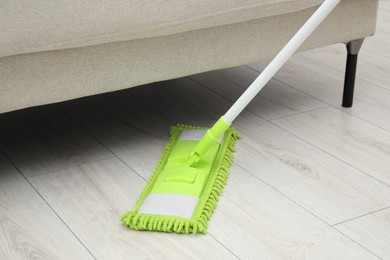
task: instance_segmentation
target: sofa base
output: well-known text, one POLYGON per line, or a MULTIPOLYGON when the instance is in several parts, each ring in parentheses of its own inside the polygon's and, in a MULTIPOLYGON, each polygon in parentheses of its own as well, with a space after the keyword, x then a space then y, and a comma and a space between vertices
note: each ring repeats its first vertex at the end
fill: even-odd
MULTIPOLYGON (((303 11, 228 25, 164 36, 77 48, 17 55, 0 58, 0 113, 28 107, 67 100, 100 93, 113 91, 153 82, 175 78, 207 71, 241 65, 272 58, 286 43, 316 9, 312 8, 303 11)), ((344 0, 302 47, 300 51, 337 43, 347 42, 372 35, 375 30, 377 6, 377 1, 353 0, 344 0)))

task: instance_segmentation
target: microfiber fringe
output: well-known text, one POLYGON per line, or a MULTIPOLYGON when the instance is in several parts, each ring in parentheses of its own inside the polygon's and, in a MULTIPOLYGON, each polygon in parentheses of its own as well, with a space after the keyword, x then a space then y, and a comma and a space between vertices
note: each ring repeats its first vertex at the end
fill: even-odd
POLYGON ((236 140, 241 138, 237 131, 231 128, 224 134, 229 134, 229 139, 222 160, 221 160, 217 174, 213 174, 209 184, 206 188, 204 195, 198 203, 197 208, 192 219, 188 219, 180 217, 173 216, 142 214, 136 213, 151 189, 160 171, 160 168, 164 166, 167 156, 175 144, 180 133, 184 130, 207 129, 207 128, 189 126, 185 125, 178 125, 171 128, 170 137, 170 142, 166 145, 161 158, 154 172, 135 206, 131 211, 124 214, 120 217, 120 221, 122 221, 125 227, 129 227, 134 230, 148 230, 165 232, 188 233, 200 233, 205 234, 208 226, 208 221, 215 209, 220 196, 226 183, 229 174, 229 170, 233 160, 233 154, 236 140))

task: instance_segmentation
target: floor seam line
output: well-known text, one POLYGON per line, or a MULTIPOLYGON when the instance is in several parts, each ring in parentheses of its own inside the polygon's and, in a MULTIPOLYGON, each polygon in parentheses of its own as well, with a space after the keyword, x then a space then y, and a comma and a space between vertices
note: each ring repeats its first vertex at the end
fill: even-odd
POLYGON ((334 225, 334 227, 348 222, 353 221, 360 218, 363 218, 370 215, 380 212, 385 210, 390 209, 390 206, 387 206, 387 207, 376 210, 359 216, 343 221, 332 225, 333 227, 334 225))
POLYGON ((389 187, 390 187, 390 184, 387 183, 377 178, 349 163, 326 151, 312 143, 307 141, 299 136, 285 129, 271 121, 267 121, 271 124, 275 126, 289 134, 290 134, 295 137, 307 144, 330 156, 339 161, 351 167, 369 177, 389 187))
MULTIPOLYGON (((113 156, 109 158, 116 158, 118 159, 132 171, 142 179, 146 181, 143 176, 142 176, 130 166, 125 162, 115 153, 107 146, 101 141, 92 133, 82 125, 76 120, 71 117, 68 113, 61 108, 59 107, 60 110, 71 120, 85 131, 94 139, 104 147, 111 153, 113 154, 113 156)), ((87 100, 85 100, 87 103, 93 106, 101 112, 107 115, 108 114, 104 111, 103 111, 98 107, 94 104, 90 102, 87 100)))
MULTIPOLYGON (((290 134, 295 137, 309 145, 317 149, 322 152, 327 154, 339 161, 346 164, 371 178, 372 178, 381 183, 387 186, 390 186, 390 184, 388 184, 382 181, 360 169, 329 153, 311 143, 310 143, 298 136, 292 133, 277 125, 271 120, 267 120, 264 118, 254 113, 246 108, 244 110, 250 113, 259 118, 264 120, 277 127, 286 133, 290 134)), ((204 88, 214 93, 214 92, 200 83, 191 79, 194 82, 204 88)), ((230 102, 232 102, 231 100, 221 95, 222 94, 215 93, 216 94, 220 96, 226 100, 230 102)), ((317 109, 325 109, 333 106, 329 105, 329 107, 321 108, 317 109)), ((309 113, 309 111, 305 112, 303 112, 299 114, 309 113)), ((353 116, 355 115, 350 115, 353 116)))
MULTIPOLYGON (((301 53, 302 54, 298 54, 310 60, 318 63, 333 70, 344 74, 345 72, 345 70, 340 70, 333 67, 327 64, 310 57, 306 56, 305 54, 301 53)), ((389 90, 390 89, 381 86, 373 82, 372 82, 360 77, 357 73, 356 75, 356 79, 372 85, 379 88, 387 90, 389 90)), ((374 53, 373 55, 375 55, 374 53)), ((359 67, 359 64, 358 65, 359 67)))
POLYGON ((53 208, 47 201, 38 191, 27 178, 23 174, 20 170, 10 159, 6 153, 2 150, 0 150, 4 155, 6 158, 12 165, 17 170, 30 186, 42 200, 46 205, 56 216, 64 225, 78 242, 82 245, 85 250, 90 254, 93 259, 97 259, 81 240, 65 222, 53 208))
POLYGON ((102 158, 95 160, 87 162, 84 162, 76 165, 72 165, 66 168, 60 168, 55 170, 42 173, 26 177, 28 179, 29 179, 40 176, 44 176, 50 174, 60 174, 60 172, 66 171, 71 169, 81 167, 90 164, 102 161, 107 160, 114 158, 115 158, 115 155, 113 155, 109 157, 102 158))
POLYGON ((314 217, 319 220, 332 229, 339 233, 348 238, 362 248, 366 250, 372 254, 380 259, 383 259, 353 239, 340 231, 336 228, 330 224, 328 223, 320 217, 315 214, 304 207, 289 197, 280 191, 272 185, 263 180, 246 169, 236 163, 233 163, 243 170, 255 178, 259 180, 267 186, 269 187, 299 207, 314 217))

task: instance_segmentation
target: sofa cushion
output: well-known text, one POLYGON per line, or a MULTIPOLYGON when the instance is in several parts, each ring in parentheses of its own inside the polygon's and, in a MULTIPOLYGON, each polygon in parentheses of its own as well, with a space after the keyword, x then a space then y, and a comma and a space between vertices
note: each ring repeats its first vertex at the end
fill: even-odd
POLYGON ((298 11, 315 6, 323 2, 323 0, 170 0, 113 0, 109 1, 91 0, 68 1, 64 0, 2 0, 0 6, 0 57, 33 52, 70 48, 120 41, 159 36, 212 27, 298 11))

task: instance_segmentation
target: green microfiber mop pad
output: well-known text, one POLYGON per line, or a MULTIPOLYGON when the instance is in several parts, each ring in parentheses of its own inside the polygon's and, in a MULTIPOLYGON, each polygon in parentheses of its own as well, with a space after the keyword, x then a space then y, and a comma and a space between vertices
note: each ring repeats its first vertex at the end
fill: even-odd
POLYGON ((221 139, 215 142, 201 158, 191 166, 188 166, 188 155, 198 147, 199 139, 205 135, 207 128, 178 125, 171 128, 170 141, 166 146, 154 173, 151 177, 134 208, 120 217, 126 227, 136 230, 144 230, 183 233, 206 233, 207 223, 213 212, 228 177, 229 169, 232 163, 232 155, 235 143, 240 136, 233 128, 228 128, 221 139))

